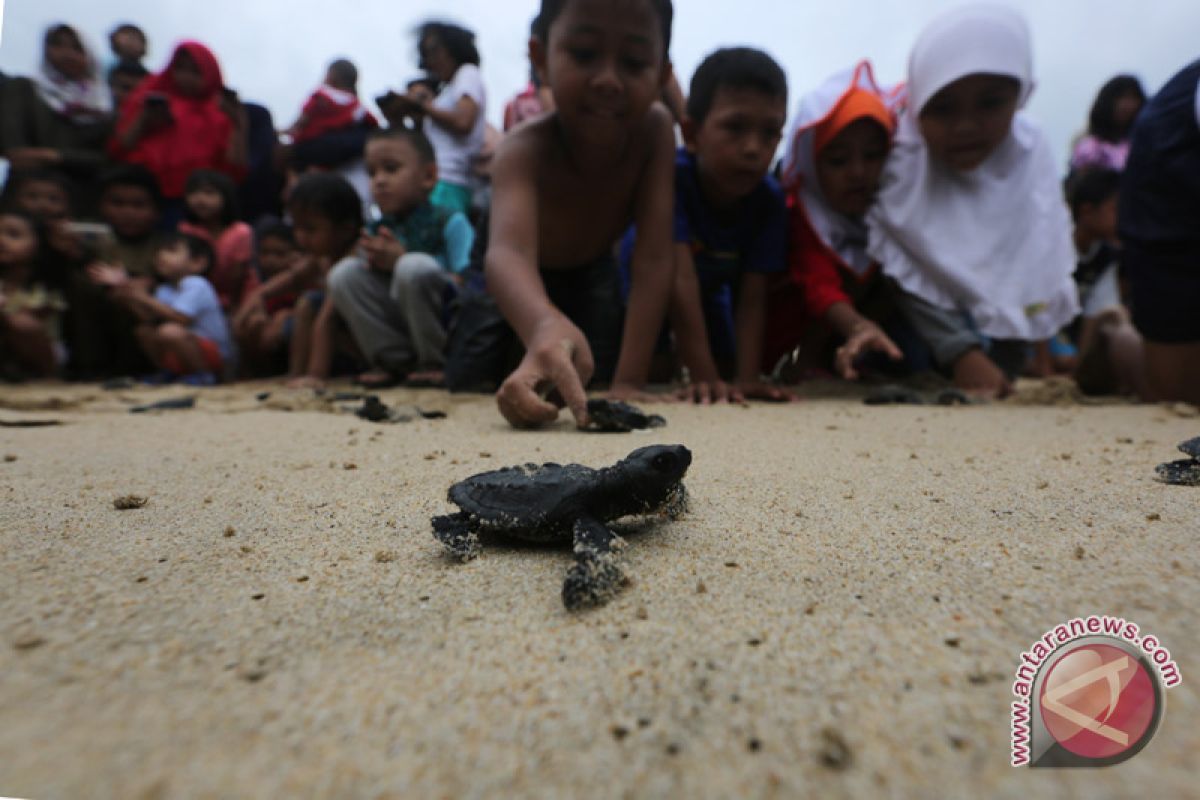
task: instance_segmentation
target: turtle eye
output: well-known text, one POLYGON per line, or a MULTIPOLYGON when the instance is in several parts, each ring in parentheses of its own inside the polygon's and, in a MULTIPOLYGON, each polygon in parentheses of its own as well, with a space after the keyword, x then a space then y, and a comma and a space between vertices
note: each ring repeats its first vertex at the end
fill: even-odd
POLYGON ((652 458, 652 466, 657 470, 663 472, 667 472, 673 467, 674 459, 672 455, 668 453, 661 453, 652 458))

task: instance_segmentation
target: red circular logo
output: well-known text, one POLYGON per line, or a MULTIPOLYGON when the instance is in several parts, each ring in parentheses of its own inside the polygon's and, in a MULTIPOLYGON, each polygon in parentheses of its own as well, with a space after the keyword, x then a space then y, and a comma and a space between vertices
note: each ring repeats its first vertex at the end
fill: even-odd
POLYGON ((1088 759, 1107 759, 1135 747, 1142 739, 1155 716, 1157 702, 1154 681, 1140 661, 1120 648, 1098 644, 1086 644, 1069 651, 1052 666, 1041 686, 1040 699, 1041 716, 1049 734, 1068 751, 1088 759))

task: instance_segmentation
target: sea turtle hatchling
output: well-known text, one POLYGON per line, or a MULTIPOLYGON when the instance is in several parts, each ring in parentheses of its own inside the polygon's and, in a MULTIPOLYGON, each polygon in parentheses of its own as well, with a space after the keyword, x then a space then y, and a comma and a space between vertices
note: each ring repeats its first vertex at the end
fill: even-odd
POLYGON ((480 533, 489 533, 538 543, 573 542, 575 563, 568 572, 561 591, 564 604, 570 610, 603 604, 617 594, 625 580, 616 560, 626 542, 605 525, 609 522, 632 515, 663 514, 674 520, 686 510, 687 496, 682 480, 692 460, 691 452, 683 445, 656 445, 638 449, 611 467, 596 469, 576 464, 529 464, 474 475, 450 487, 448 499, 462 510, 457 513, 432 517, 433 533, 452 555, 468 562, 480 553, 480 533))
POLYGON ((666 426, 666 421, 661 415, 647 414, 637 407, 622 401, 603 399, 590 399, 587 404, 589 423, 587 430, 597 432, 620 433, 666 426))
POLYGON ((1191 458, 1161 464, 1156 467, 1156 475, 1161 482, 1175 485, 1192 486, 1200 486, 1200 436, 1186 441, 1179 444, 1179 450, 1191 458))

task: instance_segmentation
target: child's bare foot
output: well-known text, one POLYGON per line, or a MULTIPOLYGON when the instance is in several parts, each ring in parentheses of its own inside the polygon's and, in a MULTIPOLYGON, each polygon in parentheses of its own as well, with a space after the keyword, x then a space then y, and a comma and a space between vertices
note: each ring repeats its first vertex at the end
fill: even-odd
POLYGON ((286 381, 287 388, 298 389, 319 389, 324 388, 324 382, 322 379, 308 375, 292 377, 286 381))
POLYGON ((405 386, 420 388, 443 388, 445 385, 445 375, 444 371, 431 369, 412 372, 407 377, 404 382, 405 386))
POLYGON ((955 386, 971 396, 988 399, 996 399, 1005 397, 1011 393, 1012 387, 1004 373, 982 350, 972 349, 958 359, 953 366, 955 386))
POLYGON ((386 370, 373 370, 362 373, 355 378, 355 383, 365 388, 372 389, 380 389, 389 388, 397 385, 401 382, 399 378, 386 370))

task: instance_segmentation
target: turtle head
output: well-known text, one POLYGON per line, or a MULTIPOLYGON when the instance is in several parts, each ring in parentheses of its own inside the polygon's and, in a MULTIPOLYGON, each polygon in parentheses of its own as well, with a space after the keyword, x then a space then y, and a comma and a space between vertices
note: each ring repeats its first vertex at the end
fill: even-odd
POLYGON ((658 508, 678 494, 680 483, 692 460, 691 451, 681 445, 654 445, 636 450, 620 462, 617 467, 628 492, 641 504, 648 508, 658 508))

